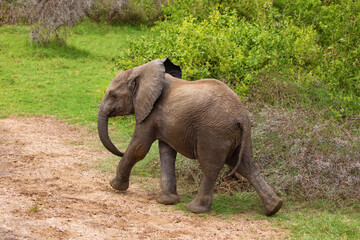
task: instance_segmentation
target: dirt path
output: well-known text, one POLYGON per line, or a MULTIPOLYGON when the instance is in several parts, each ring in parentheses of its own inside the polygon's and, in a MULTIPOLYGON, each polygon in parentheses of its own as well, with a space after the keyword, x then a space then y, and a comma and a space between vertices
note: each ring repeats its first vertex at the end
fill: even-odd
POLYGON ((264 220, 251 221, 244 219, 241 215, 225 220, 211 216, 203 217, 160 205, 156 201, 156 196, 133 184, 126 193, 119 193, 112 190, 109 186, 108 181, 111 177, 106 173, 101 172, 94 167, 98 159, 109 157, 107 152, 85 144, 86 142, 97 141, 96 137, 85 134, 59 121, 40 117, 34 118, 10 118, 0 119, 0 239, 14 240, 19 239, 133 239, 243 239, 284 238, 284 232, 277 229, 264 220))

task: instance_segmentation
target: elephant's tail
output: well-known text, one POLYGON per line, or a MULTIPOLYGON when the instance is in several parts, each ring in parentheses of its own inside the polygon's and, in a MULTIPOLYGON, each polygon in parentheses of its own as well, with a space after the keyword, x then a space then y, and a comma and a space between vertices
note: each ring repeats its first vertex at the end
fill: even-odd
POLYGON ((230 177, 234 176, 234 175, 239 167, 242 160, 243 154, 245 148, 247 136, 249 129, 246 125, 245 123, 239 122, 238 124, 242 134, 241 139, 241 143, 240 150, 238 158, 238 161, 236 165, 231 171, 228 175, 230 177))

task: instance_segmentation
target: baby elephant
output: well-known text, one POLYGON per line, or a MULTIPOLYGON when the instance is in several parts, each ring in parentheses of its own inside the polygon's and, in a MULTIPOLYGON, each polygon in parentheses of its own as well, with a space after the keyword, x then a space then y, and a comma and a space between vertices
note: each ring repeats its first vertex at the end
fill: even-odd
POLYGON ((161 165, 161 179, 162 195, 157 201, 164 204, 174 204, 180 201, 176 188, 175 161, 177 152, 191 159, 198 159, 203 175, 198 193, 194 200, 187 205, 187 209, 195 213, 204 213, 209 211, 212 203, 214 185, 220 171, 226 162, 232 169, 230 176, 237 172, 248 180, 257 191, 265 207, 265 214, 270 216, 276 213, 282 206, 282 201, 274 192, 265 181, 254 164, 252 152, 251 129, 248 113, 236 94, 222 82, 212 79, 204 79, 196 81, 186 81, 181 79, 181 68, 167 59, 158 59, 143 65, 118 73, 108 87, 98 110, 98 132, 103 145, 112 153, 122 157, 117 168, 116 176, 110 183, 113 188, 122 191, 127 189, 129 185, 129 176, 134 164, 145 157, 154 141, 158 139, 161 165), (136 124, 132 139, 125 153, 119 151, 110 140, 108 133, 108 117, 135 114, 136 124))

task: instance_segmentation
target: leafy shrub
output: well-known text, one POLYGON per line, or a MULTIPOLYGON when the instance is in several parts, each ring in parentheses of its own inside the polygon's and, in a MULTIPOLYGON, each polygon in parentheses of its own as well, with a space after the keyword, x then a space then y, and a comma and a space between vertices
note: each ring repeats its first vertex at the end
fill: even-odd
POLYGON ((245 91, 249 84, 256 84, 256 77, 259 71, 265 68, 272 68, 289 62, 302 66, 310 63, 318 57, 319 48, 315 42, 316 32, 310 27, 301 29, 293 25, 289 27, 285 26, 284 30, 278 27, 269 28, 265 26, 251 23, 243 19, 239 20, 236 11, 221 12, 215 9, 206 19, 199 21, 192 17, 185 17, 180 24, 174 24, 170 21, 161 22, 151 30, 150 34, 140 39, 133 39, 130 51, 125 55, 120 57, 118 67, 127 68, 142 64, 156 58, 169 57, 182 66, 184 73, 184 78, 191 80, 210 77, 216 78, 238 87, 238 91, 245 91))
POLYGON ((11 6, 7 1, 1 0, 0 3, 0 26, 10 22, 10 18, 11 6))
MULTIPOLYGON (((294 6, 281 1, 274 1, 272 6, 265 2, 260 4, 242 2, 237 4, 233 1, 222 1, 220 5, 217 1, 199 0, 195 1, 175 1, 164 9, 164 15, 167 20, 158 23, 147 35, 140 39, 132 39, 131 49, 128 53, 120 57, 117 67, 124 68, 132 67, 160 57, 170 57, 184 69, 184 77, 190 80, 208 77, 217 78, 230 84, 238 93, 250 95, 252 89, 256 89, 260 76, 277 74, 282 76, 279 80, 285 82, 290 82, 305 90, 315 86, 320 89, 327 89, 328 98, 332 100, 327 110, 337 117, 344 117, 357 118, 360 111, 360 63, 358 58, 360 49, 360 20, 357 14, 360 10, 360 3, 351 1, 345 1, 340 4, 333 3, 328 5, 316 0, 310 1, 296 0, 294 6), (254 9, 248 17, 241 15, 240 9, 254 9)), ((321 97, 308 96, 309 106, 317 104, 314 100, 321 97)), ((308 94, 314 94, 310 90, 308 94)))
POLYGON ((96 22, 106 21, 109 22, 118 21, 123 17, 124 13, 124 11, 127 5, 127 1, 121 0, 97 0, 99 1, 94 1, 94 2, 86 11, 86 15, 92 20, 96 22))
POLYGON ((24 13, 22 5, 22 1, 14 0, 0 0, 0 25, 21 23, 25 23, 27 22, 25 16, 24 18, 24 13))
POLYGON ((278 21, 283 16, 292 20, 295 25, 301 27, 306 27, 311 26, 317 33, 317 42, 321 49, 320 61, 316 64, 309 65, 306 70, 313 73, 329 90, 330 95, 334 104, 330 107, 335 116, 344 117, 353 115, 357 116, 360 111, 360 63, 358 57, 360 54, 360 18, 359 20, 360 5, 360 1, 345 0, 341 1, 297 0, 291 2, 280 0, 275 0, 274 5, 278 12, 278 21))
POLYGON ((259 0, 255 1, 249 0, 194 0, 196 1, 188 0, 173 0, 164 10, 164 17, 169 20, 178 22, 182 21, 184 17, 188 17, 191 16, 198 20, 208 19, 209 14, 217 9, 221 12, 226 11, 226 9, 231 9, 236 12, 239 17, 244 18, 248 20, 254 20, 261 19, 266 11, 271 5, 270 1, 264 0, 259 0))
POLYGON ((166 1, 152 0, 130 0, 126 1, 122 0, 96 0, 88 10, 87 8, 87 16, 95 22, 99 22, 104 21, 111 24, 125 24, 138 25, 140 24, 151 25, 162 16, 162 8, 163 4, 166 4, 166 1))

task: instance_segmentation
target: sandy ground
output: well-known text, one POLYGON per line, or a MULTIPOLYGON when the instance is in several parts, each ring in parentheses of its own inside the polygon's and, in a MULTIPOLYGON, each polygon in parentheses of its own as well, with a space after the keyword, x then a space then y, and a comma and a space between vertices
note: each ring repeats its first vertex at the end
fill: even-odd
POLYGON ((188 213, 158 204, 156 200, 156 194, 150 192, 133 183, 126 192, 120 193, 113 190, 108 183, 112 176, 99 170, 95 167, 99 159, 111 156, 106 151, 88 144, 98 141, 97 137, 74 128, 60 121, 42 117, 32 118, 14 118, 0 119, 0 240, 29 239, 175 239, 273 239, 286 238, 284 230, 280 230, 273 226, 266 220, 248 220, 241 214, 224 219, 214 216, 205 217, 188 213))

